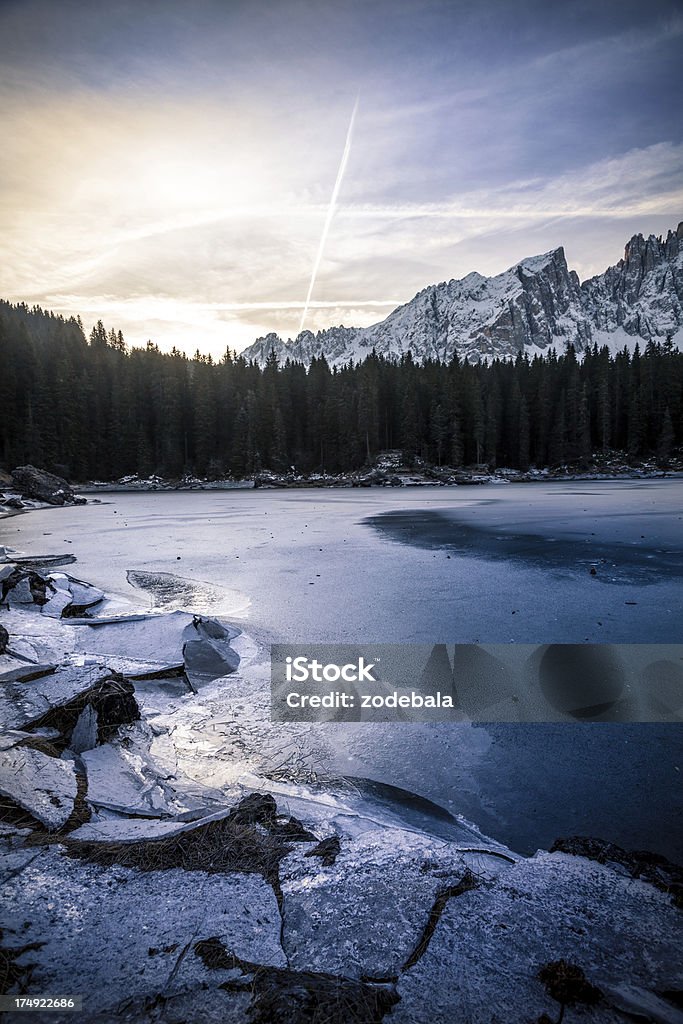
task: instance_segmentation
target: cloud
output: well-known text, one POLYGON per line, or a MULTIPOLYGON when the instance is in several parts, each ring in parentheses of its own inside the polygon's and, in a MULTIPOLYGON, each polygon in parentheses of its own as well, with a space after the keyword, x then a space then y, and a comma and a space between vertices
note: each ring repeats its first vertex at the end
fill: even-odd
POLYGON ((131 341, 222 351, 273 329, 288 335, 297 330, 355 95, 364 93, 342 191, 320 267, 308 324, 316 329, 340 322, 365 326, 430 283, 470 272, 498 273, 524 256, 565 244, 570 263, 585 277, 617 260, 629 235, 674 227, 683 212, 683 140, 674 98, 682 69, 678 55, 683 20, 667 0, 622 3, 549 5, 536 1, 443 4, 435 0, 323 4, 302 0, 183 4, 168 2, 57 5, 27 0, 0 9, 0 56, 7 67, 0 90, 0 255, 0 294, 120 326, 131 341))

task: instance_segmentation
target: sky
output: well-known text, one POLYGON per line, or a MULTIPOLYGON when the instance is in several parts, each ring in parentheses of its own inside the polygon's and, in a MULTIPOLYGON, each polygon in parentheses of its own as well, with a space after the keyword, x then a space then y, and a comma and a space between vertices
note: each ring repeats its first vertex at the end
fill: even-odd
POLYGON ((222 355, 227 347, 238 350, 270 331, 292 338, 299 330, 374 324, 427 285, 477 272, 495 275, 523 258, 561 246, 582 280, 616 262, 633 233, 665 233, 683 218, 683 6, 676 0, 185 0, 0 0, 0 297, 81 316, 87 329, 98 319, 124 333, 127 342, 222 355))

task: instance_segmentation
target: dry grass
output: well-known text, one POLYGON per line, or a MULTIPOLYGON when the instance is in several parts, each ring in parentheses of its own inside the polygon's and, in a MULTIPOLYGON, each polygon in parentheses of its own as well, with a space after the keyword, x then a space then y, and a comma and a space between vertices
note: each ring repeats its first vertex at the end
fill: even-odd
POLYGON ((240 872, 260 874, 279 892, 279 861, 292 849, 282 838, 272 835, 254 825, 237 822, 232 817, 226 817, 171 836, 125 843, 67 840, 66 846, 68 854, 103 866, 122 865, 144 871, 163 870, 178 868, 188 871, 204 871, 210 873, 240 872))
POLYGON ((0 994, 6 994, 14 990, 23 993, 27 992, 30 983, 31 975, 35 965, 31 964, 18 964, 17 960, 25 953, 39 949, 44 943, 34 943, 18 947, 7 947, 2 944, 3 934, 0 930, 0 994))
POLYGON ((241 970, 243 977, 221 983, 220 987, 228 991, 249 991, 252 997, 249 1015, 251 1024, 334 1024, 380 1024, 384 1016, 399 999, 393 987, 370 984, 341 976, 321 972, 293 970, 255 964, 240 959, 225 949, 220 940, 215 937, 195 943, 194 951, 209 969, 241 970))

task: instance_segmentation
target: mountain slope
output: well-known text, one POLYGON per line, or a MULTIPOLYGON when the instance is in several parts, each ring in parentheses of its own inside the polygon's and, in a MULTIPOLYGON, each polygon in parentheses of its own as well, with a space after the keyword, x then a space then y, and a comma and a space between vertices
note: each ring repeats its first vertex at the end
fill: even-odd
POLYGON ((448 360, 455 354, 472 362, 491 357, 512 358, 520 352, 542 350, 554 346, 562 352, 570 342, 580 351, 593 342, 621 347, 630 339, 663 339, 683 328, 683 222, 665 238, 634 236, 626 246, 624 258, 603 273, 581 284, 576 273, 568 268, 563 248, 524 260, 497 276, 487 278, 477 273, 426 288, 379 323, 366 328, 336 327, 314 334, 308 330, 286 343, 274 333, 259 339, 242 354, 262 365, 272 351, 283 362, 288 358, 308 364, 312 358, 323 353, 331 365, 340 365, 351 359, 363 359, 373 350, 390 358, 398 358, 410 350, 418 363, 428 359, 448 360))

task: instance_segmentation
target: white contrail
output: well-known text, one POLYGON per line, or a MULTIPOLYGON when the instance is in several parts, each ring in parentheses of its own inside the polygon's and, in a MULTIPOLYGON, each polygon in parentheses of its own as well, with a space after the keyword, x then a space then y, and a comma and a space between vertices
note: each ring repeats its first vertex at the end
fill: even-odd
POLYGON ((302 314, 299 330, 301 334, 307 314, 319 268, 322 258, 327 238, 335 210, 339 193, 349 156, 351 147, 353 128, 359 104, 360 96, 357 96, 352 113, 341 160, 325 221, 311 277, 307 295, 302 314))

